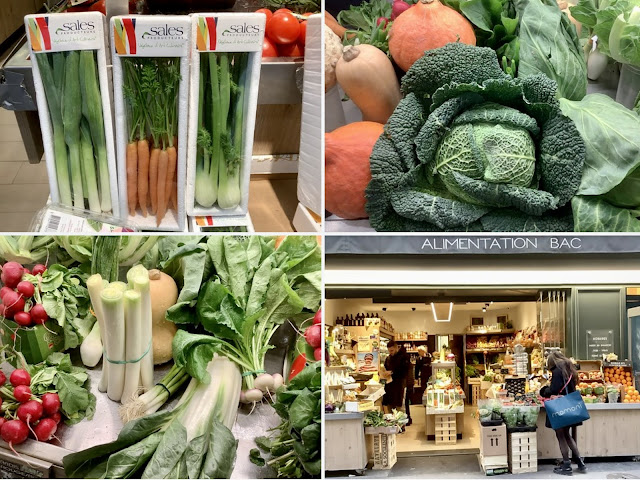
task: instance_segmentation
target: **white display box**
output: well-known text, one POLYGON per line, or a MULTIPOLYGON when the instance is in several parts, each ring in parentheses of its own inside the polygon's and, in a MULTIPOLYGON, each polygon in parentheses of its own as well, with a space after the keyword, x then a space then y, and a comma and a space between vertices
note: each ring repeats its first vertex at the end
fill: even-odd
POLYGON ((259 83, 261 67, 261 57, 266 17, 259 13, 202 13, 191 16, 192 24, 191 61, 188 147, 187 160, 186 210, 189 216, 244 216, 248 211, 249 187, 259 83), (243 144, 240 177, 241 201, 235 208, 223 209, 216 204, 210 207, 200 206, 195 199, 195 188, 197 157, 198 122, 200 59, 202 54, 209 52, 249 52, 249 57, 244 82, 245 87, 243 144))
MULTIPOLYGON (((113 64, 113 77, 116 126, 116 146, 121 215, 143 230, 174 231, 182 231, 186 230, 185 195, 187 152, 190 41, 191 43, 191 19, 187 16, 137 15, 111 17, 110 28, 110 35, 113 64), (129 212, 128 203, 127 159, 126 154, 129 137, 129 126, 127 120, 127 107, 125 103, 123 60, 128 57, 148 58, 167 57, 179 58, 181 80, 179 85, 177 104, 177 158, 176 167, 177 189, 177 211, 168 208, 159 226, 156 218, 150 211, 146 218, 138 207, 134 216, 129 212)), ((168 198, 169 207, 171 203, 168 198)))
MULTIPOLYGON (((50 53, 59 52, 92 50, 96 52, 96 60, 103 117, 108 176, 108 188, 110 196, 110 209, 107 202, 102 201, 101 210, 110 217, 120 218, 120 214, 116 162, 114 146, 113 125, 110 94, 111 90, 107 69, 108 57, 104 15, 99 12, 83 12, 27 15, 24 19, 32 65, 38 112, 41 128, 52 203, 62 204, 57 177, 52 123, 43 81, 36 57, 50 53)), ((70 171, 70 184, 73 173, 70 171)), ((102 212, 93 211, 97 214, 102 212)))

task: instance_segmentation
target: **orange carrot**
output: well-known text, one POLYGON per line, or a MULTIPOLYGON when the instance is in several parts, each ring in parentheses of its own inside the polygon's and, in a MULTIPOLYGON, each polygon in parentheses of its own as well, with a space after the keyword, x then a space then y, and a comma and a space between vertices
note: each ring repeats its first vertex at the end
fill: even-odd
POLYGON ((149 185, 149 168, 150 156, 149 145, 146 139, 142 139, 138 141, 137 151, 138 155, 138 200, 144 217, 147 217, 148 212, 147 209, 147 201, 149 185))
POLYGON ((137 144, 135 141, 127 145, 126 160, 127 182, 127 198, 130 215, 135 215, 137 200, 137 165, 138 159, 137 144))
POLYGON ((177 193, 177 169, 176 171, 176 175, 174 176, 171 197, 171 201, 172 207, 176 213, 178 212, 177 193))
POLYGON ((167 174, 169 162, 169 156, 167 150, 164 149, 159 153, 157 183, 156 187, 157 189, 157 212, 156 217, 158 226, 160 225, 165 215, 167 206, 166 195, 166 184, 168 175, 167 174))
POLYGON ((164 210, 166 211, 168 208, 169 201, 172 195, 172 190, 174 179, 177 170, 176 166, 177 164, 177 152, 175 147, 171 146, 167 148, 168 160, 168 167, 166 179, 165 192, 165 202, 164 210))
POLYGON ((154 148, 151 152, 149 167, 149 190, 151 202, 151 212, 154 216, 157 212, 157 192, 158 170, 158 164, 160 152, 161 150, 158 148, 154 148))

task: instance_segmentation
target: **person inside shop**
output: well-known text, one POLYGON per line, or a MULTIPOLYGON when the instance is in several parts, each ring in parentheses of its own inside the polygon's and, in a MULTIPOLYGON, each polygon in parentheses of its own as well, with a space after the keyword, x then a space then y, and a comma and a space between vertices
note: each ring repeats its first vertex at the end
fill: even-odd
MULTIPOLYGON (((387 380, 385 387, 385 392, 382 401, 385 413, 390 413, 394 409, 398 409, 403 406, 406 384, 406 380, 409 369, 411 366, 410 358, 405 349, 400 347, 394 340, 387 343, 389 354, 384 363, 384 370, 381 375, 387 380)), ((408 410, 406 415, 410 416, 408 410)))
MULTIPOLYGON (((546 398, 556 395, 564 395, 572 393, 576 391, 576 387, 578 375, 575 367, 571 361, 560 352, 555 351, 550 353, 547 359, 547 367, 551 372, 552 376, 550 384, 541 389, 540 395, 546 398)), ((578 422, 578 424, 557 429, 555 431, 563 459, 562 463, 554 468, 554 473, 565 475, 572 475, 570 452, 572 453, 574 462, 578 465, 577 472, 582 473, 586 473, 587 469, 583 460, 579 453, 577 444, 574 438, 571 434, 572 427, 576 427, 583 424, 578 422)), ((548 417, 546 421, 546 428, 552 428, 548 417)))
POLYGON ((422 345, 417 348, 418 356, 415 366, 415 378, 421 380, 420 385, 422 389, 426 388, 426 384, 431 376, 431 365, 432 357, 427 351, 425 346, 422 345))

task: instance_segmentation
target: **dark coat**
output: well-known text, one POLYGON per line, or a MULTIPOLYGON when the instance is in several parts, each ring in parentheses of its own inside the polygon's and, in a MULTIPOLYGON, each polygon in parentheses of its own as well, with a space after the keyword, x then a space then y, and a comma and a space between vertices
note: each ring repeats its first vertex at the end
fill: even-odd
POLYGON ((430 355, 423 357, 418 357, 416 361, 415 370, 415 379, 422 379, 421 386, 425 387, 427 382, 431 376, 431 362, 432 360, 430 355))
POLYGON ((388 356, 384 363, 385 369, 392 372, 392 381, 385 384, 385 392, 382 403, 392 407, 401 407, 404 403, 404 392, 406 385, 406 380, 411 366, 410 357, 402 347, 394 356, 388 356))
MULTIPOLYGON (((572 393, 576 391, 577 378, 574 378, 567 384, 568 379, 564 379, 562 373, 556 368, 551 369, 552 376, 550 384, 544 387, 540 390, 540 394, 542 397, 549 398, 555 395, 564 395, 572 393), (564 389, 565 384, 567 383, 566 392, 564 389)), ((547 416, 545 424, 546 428, 552 428, 549 420, 547 416)), ((575 425, 582 425, 582 422, 575 425)))

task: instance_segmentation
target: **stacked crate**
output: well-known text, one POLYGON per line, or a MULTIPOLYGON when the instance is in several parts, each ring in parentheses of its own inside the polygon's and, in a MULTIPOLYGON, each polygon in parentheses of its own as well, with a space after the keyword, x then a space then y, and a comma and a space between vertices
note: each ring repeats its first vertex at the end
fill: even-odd
POLYGON ((435 414, 435 444, 455 444, 457 441, 457 435, 456 414, 435 414))
POLYGON ((397 427, 365 427, 365 435, 372 437, 372 451, 373 469, 391 469, 397 461, 396 444, 396 434, 399 431, 397 427))
POLYGON ((531 432, 514 432, 509 434, 508 451, 510 473, 515 474, 537 472, 537 431, 531 432))

